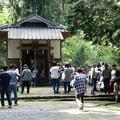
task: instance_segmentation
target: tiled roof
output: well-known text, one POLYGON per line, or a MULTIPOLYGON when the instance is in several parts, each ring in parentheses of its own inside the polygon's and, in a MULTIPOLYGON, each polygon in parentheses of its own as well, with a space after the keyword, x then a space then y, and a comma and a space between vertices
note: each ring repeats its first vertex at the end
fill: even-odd
POLYGON ((9 27, 2 30, 3 31, 8 31, 8 39, 18 40, 22 39, 31 40, 64 40, 63 36, 60 29, 53 28, 49 28, 33 27, 17 27, 19 28, 10 27, 9 29, 9 27))

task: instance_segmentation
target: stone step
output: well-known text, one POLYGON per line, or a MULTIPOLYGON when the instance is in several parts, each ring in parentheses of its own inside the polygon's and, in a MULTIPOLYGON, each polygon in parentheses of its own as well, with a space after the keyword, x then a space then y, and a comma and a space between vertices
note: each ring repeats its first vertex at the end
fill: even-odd
MULTIPOLYGON (((75 96, 57 96, 53 95, 55 96, 29 96, 19 97, 20 100, 51 100, 64 101, 68 101, 75 100, 75 96)), ((115 99, 113 95, 103 95, 89 96, 88 95, 84 97, 85 100, 96 101, 94 100, 107 101, 115 101, 115 99)))

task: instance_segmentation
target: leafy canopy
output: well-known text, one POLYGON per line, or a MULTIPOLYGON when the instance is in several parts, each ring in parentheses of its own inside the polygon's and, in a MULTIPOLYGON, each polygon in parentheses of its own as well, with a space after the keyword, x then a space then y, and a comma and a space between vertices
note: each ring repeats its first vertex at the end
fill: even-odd
POLYGON ((92 43, 102 44, 106 45, 111 44, 118 47, 120 46, 120 6, 117 1, 118 0, 77 0, 77 2, 75 2, 71 8, 71 11, 69 12, 68 21, 70 30, 74 33, 76 33, 79 31, 77 30, 82 30, 84 32, 85 36, 84 38, 87 40, 90 40, 94 42, 92 43))

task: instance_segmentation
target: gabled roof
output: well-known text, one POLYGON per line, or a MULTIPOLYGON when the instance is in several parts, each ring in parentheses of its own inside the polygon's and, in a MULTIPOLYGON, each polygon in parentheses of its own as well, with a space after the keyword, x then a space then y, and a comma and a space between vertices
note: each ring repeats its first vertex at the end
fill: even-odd
POLYGON ((63 40, 65 39, 67 35, 63 33, 68 33, 65 31, 65 27, 61 25, 59 26, 55 25, 47 20, 41 17, 36 14, 33 14, 29 16, 18 22, 14 24, 0 27, 0 31, 3 31, 8 32, 8 39, 19 40, 24 40, 22 39, 31 40, 36 40, 34 39, 39 40, 63 40), (40 25, 40 26, 38 25, 39 23, 40 25), (42 25, 44 26, 41 26, 42 25))
POLYGON ((11 27, 20 27, 22 24, 27 22, 32 23, 43 23, 47 25, 49 27, 57 27, 57 26, 45 19, 41 17, 36 14, 33 14, 29 16, 24 18, 24 19, 16 23, 11 25, 11 27))

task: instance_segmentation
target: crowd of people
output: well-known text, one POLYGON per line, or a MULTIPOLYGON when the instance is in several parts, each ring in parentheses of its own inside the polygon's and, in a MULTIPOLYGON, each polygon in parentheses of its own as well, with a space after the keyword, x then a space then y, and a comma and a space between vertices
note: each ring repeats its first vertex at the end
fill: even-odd
POLYGON ((32 77, 32 73, 30 69, 28 67, 26 63, 23 67, 23 72, 22 70, 21 75, 18 70, 18 69, 15 64, 11 64, 8 66, 1 66, 0 69, 0 87, 1 91, 0 89, 1 95, 1 105, 4 109, 5 103, 5 97, 4 99, 5 93, 8 101, 8 105, 9 107, 7 108, 11 108, 12 106, 12 99, 11 94, 13 91, 14 97, 14 105, 17 106, 18 104, 18 88, 21 81, 22 85, 21 83, 22 87, 21 85, 22 88, 21 93, 22 95, 24 91, 24 87, 27 87, 27 94, 29 94, 30 84, 32 77))
POLYGON ((99 64, 96 65, 96 64, 93 65, 88 72, 83 68, 76 69, 70 64, 65 64, 64 66, 56 63, 54 63, 52 67, 50 69, 52 85, 53 85, 53 89, 54 93, 59 93, 59 90, 61 82, 61 80, 64 88, 64 93, 69 93, 71 89, 71 87, 74 87, 76 91, 76 100, 79 106, 79 109, 83 109, 84 104, 84 100, 83 98, 86 91, 86 85, 87 81, 90 85, 92 85, 91 93, 92 95, 96 95, 96 91, 104 92, 106 94, 111 94, 111 93, 115 95, 115 99, 117 103, 120 93, 120 71, 118 70, 116 64, 112 65, 112 68, 110 68, 108 64, 105 63, 99 64), (81 102, 81 107, 80 105, 81 102))
MULTIPOLYGON (((84 95, 86 91, 87 87, 87 83, 90 83, 88 84, 92 85, 91 93, 92 95, 96 95, 96 91, 104 92, 106 94, 111 94, 111 93, 115 95, 116 101, 117 102, 120 95, 120 71, 118 70, 116 65, 112 65, 112 68, 109 67, 108 64, 103 64, 105 63, 99 64, 95 64, 88 70, 83 69, 85 68, 76 68, 71 65, 73 64, 67 63, 64 65, 60 63, 54 62, 52 66, 49 71, 50 73, 50 79, 52 86, 54 94, 59 94, 60 92, 60 85, 62 85, 63 86, 64 94, 69 93, 73 87, 75 88, 75 92, 76 100, 78 104, 80 110, 83 110, 84 104, 84 95)), ((30 92, 30 88, 31 82, 34 87, 34 82, 36 78, 36 75, 37 71, 35 70, 31 71, 28 66, 29 65, 25 64, 23 65, 23 69, 21 73, 19 73, 19 71, 15 64, 10 64, 7 68, 7 66, 0 67, 0 77, 1 97, 1 104, 3 108, 5 105, 4 100, 4 96, 6 93, 9 108, 13 107, 12 106, 12 102, 11 95, 12 91, 14 94, 14 105, 18 105, 18 95, 17 93, 19 89, 19 85, 21 84, 21 94, 25 93, 24 92, 24 89, 26 86, 27 90, 27 94, 31 93, 30 92)))
POLYGON ((85 75, 85 74, 81 68, 80 68, 76 71, 75 72, 75 68, 70 64, 69 63, 65 64, 65 66, 55 63, 52 64, 54 65, 50 68, 51 80, 53 86, 53 90, 55 94, 58 93, 59 93, 60 84, 62 81, 64 89, 64 93, 69 93, 71 91, 71 87, 73 87, 74 85, 76 92, 76 100, 78 104, 79 108, 79 110, 83 110, 84 104, 84 95, 86 91, 87 75, 85 75), (75 81, 72 84, 71 86, 71 81, 75 81))
POLYGON ((95 92, 99 90, 100 91, 106 93, 104 94, 109 94, 114 93, 115 88, 115 84, 113 84, 117 81, 119 81, 120 75, 120 71, 118 70, 116 65, 115 64, 111 66, 113 67, 111 69, 108 64, 103 64, 103 62, 100 66, 100 64, 96 65, 94 64, 91 68, 88 75, 89 77, 88 76, 89 80, 89 83, 91 83, 93 87, 92 91, 91 89, 91 94, 95 95, 95 92))
POLYGON ((65 66, 63 66, 59 63, 55 63, 57 62, 53 63, 53 65, 50 69, 51 83, 52 81, 53 89, 54 93, 59 93, 60 84, 62 83, 64 87, 64 93, 69 93, 71 89, 70 83, 73 78, 73 75, 75 71, 74 67, 73 67, 69 64, 65 64, 65 66))

